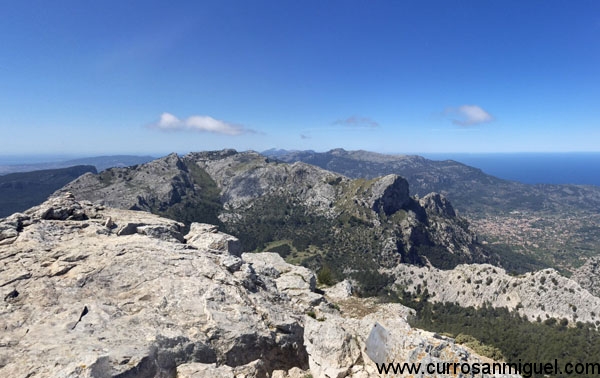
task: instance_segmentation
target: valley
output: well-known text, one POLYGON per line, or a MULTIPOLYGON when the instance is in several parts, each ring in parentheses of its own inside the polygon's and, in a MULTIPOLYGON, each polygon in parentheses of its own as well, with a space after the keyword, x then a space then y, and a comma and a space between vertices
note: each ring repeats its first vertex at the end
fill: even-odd
MULTIPOLYGON (((595 255, 594 223, 598 218, 586 211, 561 218, 556 210, 501 210, 488 203, 488 213, 456 210, 450 200, 451 190, 411 196, 411 183, 396 174, 355 179, 302 162, 287 163, 252 152, 223 150, 192 153, 182 156, 173 154, 139 165, 88 172, 56 191, 46 204, 0 221, 0 258, 12 259, 14 246, 50 243, 47 249, 77 236, 66 236, 63 225, 88 236, 77 243, 94 240, 86 219, 93 219, 94 233, 108 237, 105 248, 114 249, 123 238, 140 235, 173 243, 174 252, 191 247, 226 254, 219 262, 238 278, 229 283, 253 292, 268 282, 266 278, 252 278, 252 269, 270 278, 275 270, 297 272, 277 277, 276 286, 284 294, 271 292, 260 301, 275 301, 274 296, 285 295, 293 299, 296 329, 304 329, 305 337, 296 336, 306 349, 289 353, 285 361, 266 357, 260 367, 248 364, 255 357, 245 356, 239 364, 229 360, 236 352, 218 343, 203 341, 203 348, 214 348, 206 361, 184 356, 178 369, 182 374, 210 369, 196 362, 222 361, 258 377, 281 368, 291 377, 299 371, 350 376, 349 366, 367 377, 376 371, 357 354, 339 365, 321 352, 333 340, 351 332, 364 349, 369 337, 355 325, 373 317, 392 327, 400 320, 401 327, 440 332, 443 348, 466 347, 485 358, 505 361, 551 359, 574 362, 594 358, 596 351, 585 347, 587 341, 600 339, 597 263, 584 257, 595 255), (324 326, 345 328, 342 334, 319 338, 324 326), (566 345, 568 337, 575 359, 564 359, 556 348, 566 345), (503 335, 507 327, 514 332, 498 338, 490 337, 489 329, 503 335), (387 311, 391 309, 407 314, 398 321, 387 311), (580 245, 589 245, 590 250, 577 250, 580 245), (539 348, 545 343, 552 343, 553 348, 539 348), (553 253, 544 251, 549 244, 554 248, 553 253)), ((80 277, 76 262, 87 257, 64 257, 51 264, 50 276, 80 277)), ((17 271, 13 267, 2 273, 7 287, 20 280, 29 280, 30 274, 17 271)), ((16 283, 14 291, 3 293, 18 307, 25 303, 10 298, 33 289, 16 283)), ((263 338, 264 350, 284 347, 263 338)), ((158 361, 145 368, 170 370, 158 361)), ((146 366, 141 354, 135 369, 146 366)), ((98 312, 98 304, 86 307, 98 312)), ((543 200, 553 204, 556 196, 543 200)), ((401 347, 392 353, 406 353, 401 347)))
POLYGON ((581 185, 530 185, 501 179, 485 174, 480 170, 451 160, 436 161, 413 155, 387 155, 364 151, 350 151, 337 149, 321 153, 310 151, 277 151, 274 158, 289 162, 302 161, 352 177, 371 177, 394 173, 406 178, 413 194, 423 196, 430 192, 440 192, 450 200, 460 215, 468 219, 476 233, 486 242, 498 249, 509 249, 538 261, 538 267, 551 266, 568 275, 588 259, 600 252, 600 187, 581 185))

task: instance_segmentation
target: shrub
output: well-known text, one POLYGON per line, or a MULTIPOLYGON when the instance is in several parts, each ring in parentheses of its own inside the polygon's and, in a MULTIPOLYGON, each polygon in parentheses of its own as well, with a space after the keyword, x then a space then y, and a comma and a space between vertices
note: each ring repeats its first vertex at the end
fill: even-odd
POLYGON ((325 285, 327 286, 331 286, 335 283, 331 269, 326 265, 324 265, 317 274, 317 279, 319 284, 325 285))

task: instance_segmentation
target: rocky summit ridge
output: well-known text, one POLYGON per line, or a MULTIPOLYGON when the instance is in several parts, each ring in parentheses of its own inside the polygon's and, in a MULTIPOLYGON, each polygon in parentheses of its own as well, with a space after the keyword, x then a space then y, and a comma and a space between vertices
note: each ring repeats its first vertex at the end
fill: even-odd
POLYGON ((0 220, 0 293, 2 299, 0 313, 0 377, 181 377, 379 377, 365 346, 375 324, 389 332, 388 343, 379 356, 385 361, 428 362, 480 362, 486 359, 455 343, 453 339, 411 328, 405 319, 413 311, 399 304, 386 304, 359 315, 338 309, 331 301, 338 300, 344 309, 357 298, 344 298, 349 291, 340 285, 327 296, 316 289, 314 273, 306 268, 288 264, 276 253, 243 254, 236 238, 218 231, 215 226, 195 223, 188 227, 179 222, 144 212, 118 209, 75 199, 71 194, 65 193, 25 212, 0 220))
POLYGON ((389 272, 396 279, 395 286, 399 290, 418 295, 426 291, 427 301, 432 302, 453 303, 463 307, 476 307, 487 306, 515 311, 533 322, 546 320, 550 318, 565 319, 572 324, 579 322, 595 324, 600 327, 600 296, 584 283, 597 280, 598 272, 591 272, 587 269, 581 269, 589 274, 585 276, 587 280, 580 284, 577 280, 582 276, 566 278, 553 269, 545 269, 516 276, 507 274, 504 269, 487 264, 462 264, 451 270, 441 270, 430 267, 418 267, 400 264, 389 272))
POLYGON ((239 238, 245 251, 261 251, 277 247, 288 261, 318 270, 329 266, 339 280, 361 268, 373 272, 382 267, 392 267, 401 262, 445 268, 451 268, 460 263, 497 262, 481 245, 465 220, 457 215, 449 201, 439 194, 429 194, 421 198, 411 197, 407 181, 398 175, 389 175, 368 180, 354 179, 300 162, 289 164, 272 160, 252 151, 223 150, 190 153, 182 157, 172 154, 145 164, 128 168, 113 168, 97 174, 85 174, 56 193, 71 192, 78 199, 123 209, 145 210, 189 224, 201 222, 220 225, 223 230, 239 238))

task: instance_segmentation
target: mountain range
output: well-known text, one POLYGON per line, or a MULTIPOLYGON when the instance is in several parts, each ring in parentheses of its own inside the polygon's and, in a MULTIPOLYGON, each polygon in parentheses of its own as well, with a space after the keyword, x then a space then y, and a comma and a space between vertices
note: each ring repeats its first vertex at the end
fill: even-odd
MULTIPOLYGON (((598 257, 588 259, 570 278, 512 244, 506 249, 490 235, 479 236, 478 224, 502 225, 500 219, 537 219, 539 229, 557 238, 557 226, 548 220, 577 210, 576 201, 543 200, 549 205, 540 211, 527 202, 520 207, 505 207, 516 194, 507 189, 476 213, 452 203, 453 190, 470 189, 458 181, 471 177, 471 185, 481 187, 482 196, 491 195, 485 181, 526 191, 542 189, 486 176, 476 169, 453 162, 433 162, 417 157, 402 157, 336 150, 327 153, 331 167, 371 170, 371 176, 353 178, 300 161, 285 162, 289 154, 280 150, 274 158, 250 151, 220 150, 167 156, 139 165, 88 171, 58 190, 43 204, 0 220, 0 291, 5 315, 0 321, 5 333, 0 349, 0 373, 11 377, 21 375, 110 377, 209 376, 286 377, 379 377, 375 362, 484 361, 592 361, 600 354, 598 257), (407 170, 406 176, 427 190, 432 179, 443 191, 411 195, 411 182, 395 172, 378 176, 373 170, 388 166, 407 170)), ((593 199, 587 206, 582 198, 578 215, 594 213, 593 199)), ((560 193, 576 189, 594 191, 594 187, 558 187, 560 193)), ((546 236, 542 233, 528 242, 541 244, 546 236)))
POLYGON ((263 152, 268 156, 272 155, 277 160, 290 163, 300 161, 354 178, 371 178, 389 174, 398 174, 408 181, 412 193, 422 197, 431 192, 441 193, 449 199, 460 214, 469 220, 478 234, 498 248, 505 246, 542 261, 549 266, 553 266, 567 273, 583 263, 587 258, 596 255, 600 247, 600 187, 588 185, 548 184, 531 185, 502 179, 486 174, 479 169, 452 160, 436 161, 413 155, 388 155, 365 151, 347 151, 340 148, 326 152, 272 150, 263 152))
POLYGON ((174 154, 131 168, 112 168, 96 174, 86 174, 65 186, 57 194, 69 192, 77 198, 117 208, 150 211, 188 224, 195 222, 211 223, 238 237, 246 251, 277 251, 290 262, 304 265, 314 270, 331 272, 334 281, 352 276, 362 283, 363 290, 375 290, 387 284, 378 271, 380 267, 392 267, 402 262, 449 269, 461 263, 488 262, 511 265, 511 259, 492 253, 478 241, 465 219, 457 216, 450 202, 442 195, 431 193, 420 198, 410 197, 408 182, 400 176, 390 175, 372 179, 353 179, 301 162, 289 164, 267 158, 255 152, 237 152, 232 149, 188 154, 181 157, 174 154))

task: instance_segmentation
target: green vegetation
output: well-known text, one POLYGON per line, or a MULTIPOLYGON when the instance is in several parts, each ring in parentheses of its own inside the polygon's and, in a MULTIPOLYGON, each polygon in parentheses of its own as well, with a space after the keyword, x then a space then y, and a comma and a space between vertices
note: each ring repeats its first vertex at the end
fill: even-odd
POLYGON ((195 190, 193 194, 182 197, 178 202, 172 205, 165 210, 156 209, 152 209, 152 212, 184 223, 187 226, 193 222, 207 223, 222 226, 222 223, 218 217, 223 207, 220 200, 220 191, 217 185, 207 172, 200 168, 192 161, 184 161, 189 172, 194 182, 195 190))
POLYGON ((291 254, 292 250, 292 248, 287 244, 281 244, 276 246, 268 248, 268 251, 277 253, 282 257, 285 259, 287 257, 291 254))
POLYGON ((478 309, 471 307, 466 308, 450 303, 428 303, 422 295, 414 296, 402 292, 401 298, 402 302, 417 310, 417 315, 409 320, 412 326, 439 333, 455 335, 457 343, 463 343, 478 352, 495 359, 503 358, 508 362, 550 362, 556 359, 563 365, 569 362, 574 363, 597 362, 600 357, 600 333, 593 324, 577 323, 575 327, 569 327, 566 318, 560 321, 550 318, 542 322, 540 318, 532 322, 505 308, 494 308, 486 305, 478 309))
POLYGON ((317 274, 317 279, 319 284, 328 286, 332 286, 335 282, 334 281, 333 274, 331 270, 328 266, 323 266, 319 271, 317 274))
MULTIPOLYGON (((306 266, 320 273, 319 282, 330 286, 345 276, 344 270, 361 270, 351 274, 365 288, 365 295, 374 295, 389 283, 389 279, 381 277, 377 270, 381 263, 385 263, 385 256, 381 253, 384 248, 385 233, 390 234, 393 230, 374 228, 370 223, 351 214, 344 214, 336 219, 330 219, 322 215, 316 214, 301 203, 287 196, 264 196, 253 202, 252 206, 244 210, 235 210, 240 215, 226 225, 226 231, 238 237, 247 250, 261 251, 269 250, 283 254, 288 261, 306 266), (286 240, 284 244, 277 242, 277 246, 273 241, 286 240)), ((386 258, 397 263, 399 255, 386 258)))
POLYGON ((449 253, 446 249, 440 246, 434 246, 424 244, 426 245, 419 245, 415 247, 418 256, 426 256, 432 264, 440 269, 452 269, 458 265, 464 263, 464 259, 457 255, 449 253))
POLYGON ((507 272, 514 274, 522 274, 531 271, 544 269, 549 267, 549 264, 543 262, 536 257, 516 252, 509 245, 497 243, 499 244, 492 244, 486 245, 486 247, 488 254, 494 257, 493 264, 502 266, 507 272))
POLYGON ((271 241, 290 239, 293 246, 297 251, 305 251, 312 245, 322 248, 328 241, 332 222, 322 216, 310 212, 300 203, 287 196, 280 196, 265 196, 254 201, 251 207, 245 210, 239 208, 235 211, 238 215, 237 220, 233 220, 227 225, 226 230, 240 239, 246 250, 263 251, 271 241))
MULTIPOLYGON (((479 354, 490 358, 496 361, 502 361, 506 359, 499 349, 495 347, 483 344, 472 336, 467 334, 459 333, 455 338, 456 343, 464 345, 470 348, 479 354)), ((449 333, 450 337, 453 336, 449 333)))

